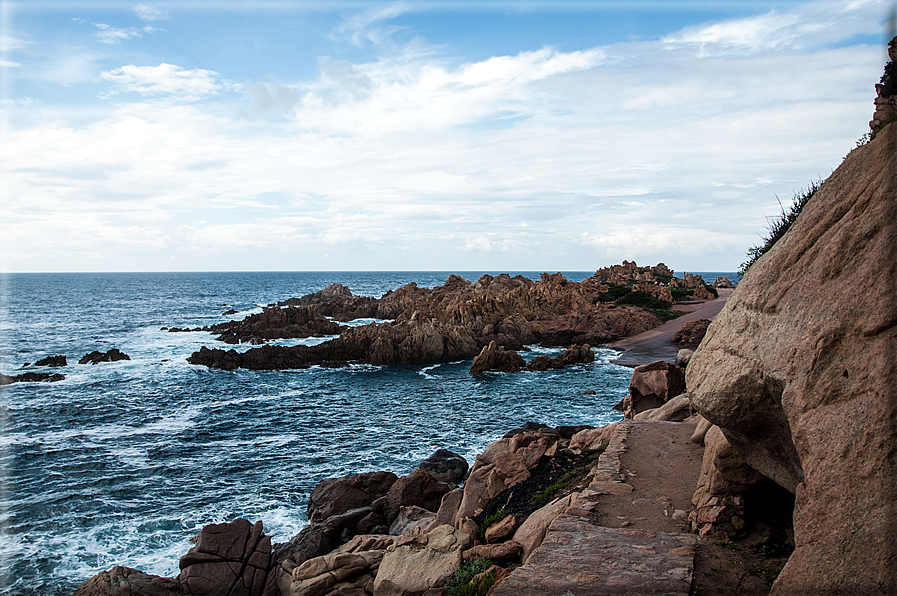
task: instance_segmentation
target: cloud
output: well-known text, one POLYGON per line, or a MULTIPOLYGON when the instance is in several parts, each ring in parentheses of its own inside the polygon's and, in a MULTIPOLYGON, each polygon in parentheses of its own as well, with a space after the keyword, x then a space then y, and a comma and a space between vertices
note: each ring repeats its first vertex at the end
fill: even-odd
POLYGON ((139 3, 132 7, 132 10, 139 19, 150 22, 160 20, 167 20, 170 18, 170 14, 166 11, 145 4, 139 3))
POLYGON ((15 68, 22 67, 22 64, 17 62, 6 60, 0 60, 0 68, 15 68))
POLYGON ((0 33, 0 52, 4 52, 23 48, 27 45, 25 41, 5 34, 0 33))
MULTIPOLYGON (((815 20, 812 7, 796 11, 786 34, 762 19, 747 22, 762 34, 735 33, 735 25, 698 33, 714 24, 671 33, 668 40, 630 42, 570 51, 547 48, 457 62, 413 44, 368 59, 321 58, 317 76, 305 80, 250 82, 237 101, 252 102, 252 111, 280 116, 266 120, 243 118, 222 91, 238 88, 214 71, 171 65, 129 66, 104 71, 100 77, 119 98, 93 117, 64 106, 22 108, 0 147, 0 173, 9 196, 25 198, 5 220, 12 270, 40 269, 39 254, 56 268, 169 268, 169 257, 182 269, 544 269, 591 269, 626 258, 645 263, 663 261, 674 268, 733 270, 778 208, 775 196, 787 197, 836 165, 868 126, 875 83, 881 74, 880 47, 818 40, 835 33, 801 25, 815 20), (753 39, 747 46, 730 40, 753 39)), ((860 18, 845 35, 879 21, 864 17, 865 3, 844 19, 860 18)))
POLYGON ((411 11, 413 7, 409 4, 401 2, 384 7, 376 7, 344 17, 343 21, 331 34, 331 39, 335 41, 347 41, 353 45, 360 46, 366 41, 376 46, 381 46, 391 42, 393 34, 404 28, 397 26, 383 26, 381 22, 394 18, 411 11))
POLYGON ((774 10, 765 14, 688 27, 664 37, 662 41, 669 46, 690 46, 698 49, 700 56, 723 55, 735 52, 757 52, 815 46, 849 38, 855 35, 877 33, 877 21, 882 9, 880 0, 859 0, 848 3, 824 0, 800 5, 791 10, 782 12, 774 10))
POLYGON ((109 96, 122 92, 134 92, 144 95, 167 95, 187 102, 211 95, 216 95, 224 90, 237 88, 234 84, 220 80, 216 72, 203 69, 191 69, 187 70, 172 64, 163 63, 156 67, 128 65, 100 73, 100 78, 114 84, 117 88, 110 92, 109 96))
POLYGON ((142 32, 134 28, 121 29, 112 27, 106 24, 100 23, 93 23, 100 30, 95 33, 95 37, 102 43, 113 45, 120 43, 125 40, 135 37, 142 37, 142 32))

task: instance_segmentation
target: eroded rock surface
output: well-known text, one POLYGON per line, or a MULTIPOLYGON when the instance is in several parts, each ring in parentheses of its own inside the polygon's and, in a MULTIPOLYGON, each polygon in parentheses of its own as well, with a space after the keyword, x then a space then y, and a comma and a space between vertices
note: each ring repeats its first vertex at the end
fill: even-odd
POLYGON ((873 141, 852 151, 812 197, 786 235, 751 267, 714 322, 686 370, 693 407, 717 426, 747 464, 796 494, 794 525, 796 549, 773 587, 773 594, 841 593, 897 594, 897 533, 893 532, 897 511, 897 460, 893 446, 897 443, 897 367, 893 364, 897 348, 897 200, 897 126, 885 126, 873 141))

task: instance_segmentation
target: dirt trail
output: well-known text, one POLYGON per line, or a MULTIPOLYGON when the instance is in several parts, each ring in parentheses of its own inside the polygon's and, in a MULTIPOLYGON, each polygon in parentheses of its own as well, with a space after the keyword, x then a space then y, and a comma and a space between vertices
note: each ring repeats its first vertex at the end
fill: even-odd
POLYGON ((606 344, 610 347, 617 349, 624 350, 623 354, 612 362, 625 366, 633 367, 659 360, 673 362, 681 346, 672 342, 673 337, 677 331, 690 321, 705 319, 713 320, 719 313, 734 290, 721 288, 717 299, 693 305, 677 306, 673 308, 687 313, 680 317, 651 330, 606 344))

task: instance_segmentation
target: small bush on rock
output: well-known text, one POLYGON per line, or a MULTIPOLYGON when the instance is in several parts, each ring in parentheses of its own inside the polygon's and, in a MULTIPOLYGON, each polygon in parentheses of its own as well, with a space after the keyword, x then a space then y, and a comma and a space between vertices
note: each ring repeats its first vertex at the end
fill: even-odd
MULTIPOLYGON (((471 592, 469 587, 471 581, 475 576, 488 570, 495 563, 490 559, 475 559, 461 564, 459 568, 447 581, 446 586, 448 596, 463 596, 471 594, 477 594, 480 592, 471 592)), ((494 577, 491 583, 482 593, 485 594, 494 582, 494 577)), ((479 586, 485 585, 485 579, 479 586)))
POLYGON ((782 214, 768 219, 768 233, 762 244, 750 248, 747 252, 748 260, 740 265, 739 275, 744 276, 749 268, 762 256, 772 248, 778 240, 782 238, 797 218, 810 198, 822 187, 822 181, 812 182, 806 190, 796 193, 793 197, 791 207, 787 210, 780 204, 782 214))

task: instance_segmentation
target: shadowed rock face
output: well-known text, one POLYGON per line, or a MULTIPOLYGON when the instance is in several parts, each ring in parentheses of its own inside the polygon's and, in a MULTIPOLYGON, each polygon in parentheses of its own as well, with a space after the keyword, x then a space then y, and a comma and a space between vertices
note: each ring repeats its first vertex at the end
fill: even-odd
MULTIPOLYGON (((283 369, 308 367, 312 365, 341 366, 351 361, 373 364, 434 361, 472 358, 492 342, 510 349, 520 349, 523 345, 542 342, 548 345, 563 345, 588 342, 594 345, 647 330, 661 324, 655 315, 638 307, 613 307, 597 300, 609 288, 596 277, 572 283, 559 274, 544 274, 538 283, 520 276, 512 278, 505 273, 496 277, 485 275, 473 284, 453 274, 443 286, 430 289, 418 288, 413 282, 378 299, 353 296, 345 287, 335 284, 317 293, 280 303, 314 310, 317 317, 330 316, 339 320, 367 317, 395 319, 391 322, 344 329, 339 338, 314 346, 265 346, 244 352, 202 349, 190 356, 189 362, 215 368, 283 369)), ((272 338, 277 331, 268 327, 265 332, 272 338)))
POLYGON ((808 203, 788 233, 750 269, 708 331, 687 369, 687 385, 695 409, 720 428, 729 442, 750 466, 796 494, 794 521, 796 550, 773 587, 773 594, 814 593, 897 594, 897 535, 894 531, 897 496, 897 365, 897 298, 897 125, 882 129, 875 140, 853 151, 808 203))

